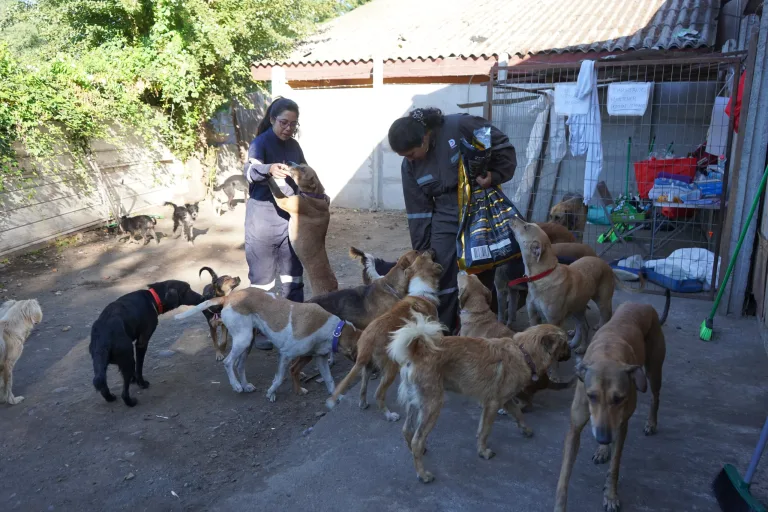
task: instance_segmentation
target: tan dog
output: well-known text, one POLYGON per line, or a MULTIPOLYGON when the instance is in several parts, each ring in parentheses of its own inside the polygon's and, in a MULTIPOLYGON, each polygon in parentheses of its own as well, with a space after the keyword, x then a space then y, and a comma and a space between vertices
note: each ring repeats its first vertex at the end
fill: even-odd
POLYGON ((34 326, 42 321, 42 311, 36 299, 18 301, 12 300, 6 301, 0 308, 0 377, 0 403, 6 403, 13 406, 24 400, 24 396, 14 396, 12 391, 13 379, 13 370, 22 353, 24 345, 34 326))
MULTIPOLYGON (((499 322, 490 307, 491 296, 490 292, 482 283, 476 275, 470 275, 465 272, 460 271, 457 278, 459 297, 461 329, 459 335, 464 337, 483 338, 512 338, 516 333, 505 325, 499 322)), ((544 368, 538 368, 538 378, 529 383, 523 391, 517 395, 516 399, 520 402, 522 412, 529 412, 532 407, 532 397, 538 391, 546 389, 560 390, 570 387, 571 383, 561 383, 550 380, 547 373, 548 367, 544 368)), ((506 414, 508 411, 501 409, 499 413, 506 414)))
POLYGON ((526 387, 539 368, 545 368, 555 360, 566 360, 571 356, 565 332, 551 324, 533 327, 511 338, 491 339, 443 336, 443 325, 414 311, 413 318, 392 335, 392 341, 387 350, 390 356, 401 365, 401 381, 398 400, 406 406, 406 418, 403 428, 405 441, 412 453, 418 477, 425 484, 434 480, 433 475, 424 469, 422 458, 427 437, 434 427, 443 404, 444 392, 449 391, 472 397, 482 404, 483 410, 477 434, 478 455, 487 460, 495 454, 486 445, 498 408, 504 406, 512 413, 524 435, 529 438, 533 433, 526 425, 522 414, 513 398, 526 387))
POLYGON ((552 244, 565 243, 576 243, 577 241, 576 237, 565 227, 559 224, 549 222, 545 223, 540 222, 535 224, 537 225, 546 233, 552 244))
POLYGON ((338 282, 329 262, 325 244, 330 218, 330 200, 315 172, 310 166, 303 165, 291 167, 291 176, 300 189, 299 195, 285 196, 277 185, 273 178, 269 177, 268 184, 278 206, 290 214, 289 227, 289 239, 296 254, 307 272, 313 295, 321 295, 338 289, 338 282))
POLYGON ((563 196, 561 201, 553 206, 549 213, 549 222, 564 226, 567 230, 575 234, 578 241, 582 240, 586 224, 588 209, 581 194, 572 193, 568 193, 563 196))
POLYGON ((406 272, 412 276, 409 287, 408 296, 396 303, 391 311, 375 319, 363 332, 357 346, 357 356, 355 364, 346 377, 342 380, 326 403, 329 408, 333 408, 336 402, 349 387, 354 379, 362 372, 359 405, 361 409, 367 408, 367 385, 374 365, 382 371, 382 378, 375 395, 379 409, 388 421, 399 421, 399 415, 388 410, 385 400, 387 391, 397 376, 399 365, 388 356, 386 350, 390 342, 390 333, 400 328, 409 319, 413 310, 436 319, 437 314, 439 278, 442 272, 442 266, 434 262, 434 252, 430 250, 420 254, 406 272))
POLYGON ((644 431, 646 435, 656 434, 660 391, 662 383, 662 370, 666 349, 662 326, 667 318, 671 296, 667 289, 665 308, 661 320, 652 306, 644 304, 624 303, 619 307, 611 320, 598 330, 589 346, 583 359, 577 366, 578 383, 571 408, 570 427, 565 442, 563 458, 557 489, 555 512, 565 512, 566 508, 568 484, 579 447, 581 431, 589 420, 592 425, 592 432, 599 446, 593 457, 595 463, 611 462, 604 487, 604 509, 609 512, 618 512, 620 505, 617 489, 619 467, 629 419, 635 411, 638 391, 645 392, 647 388, 646 374, 651 387, 652 401, 644 431))
MULTIPOLYGON (((527 284, 522 284, 511 287, 507 286, 509 282, 519 276, 513 276, 510 271, 513 267, 508 264, 497 267, 494 280, 498 298, 498 320, 511 328, 516 319, 516 314, 519 307, 520 294, 523 293, 523 299, 527 290, 527 284)), ((589 245, 578 243, 569 242, 567 243, 553 243, 552 248, 560 263, 569 264, 585 256, 598 256, 589 245)))
POLYGON ((512 229, 520 246, 528 280, 528 290, 527 309, 531 326, 540 323, 542 314, 547 323, 562 326, 567 319, 572 318, 577 320, 576 334, 571 345, 578 354, 584 353, 588 342, 588 327, 585 314, 589 301, 593 300, 597 304, 600 314, 600 326, 604 325, 612 317, 612 299, 616 283, 619 282, 610 266, 600 258, 588 256, 580 259, 569 265, 560 264, 545 233, 537 225, 528 223, 515 216, 512 222, 512 229))
MULTIPOLYGON (((247 381, 245 374, 245 361, 249 347, 253 341, 254 328, 263 333, 279 351, 280 355, 278 370, 266 396, 273 403, 276 399, 276 391, 283 382, 290 363, 293 359, 303 356, 313 357, 330 393, 335 389, 328 361, 329 354, 339 351, 352 360, 361 332, 350 324, 326 311, 317 304, 293 302, 256 288, 252 287, 233 292, 226 296, 208 300, 176 316, 175 319, 183 319, 212 306, 222 306, 221 320, 232 335, 232 349, 223 362, 233 390, 237 392, 252 392, 256 388, 247 381)), ((306 394, 307 390, 294 385, 294 391, 300 394, 306 394)))

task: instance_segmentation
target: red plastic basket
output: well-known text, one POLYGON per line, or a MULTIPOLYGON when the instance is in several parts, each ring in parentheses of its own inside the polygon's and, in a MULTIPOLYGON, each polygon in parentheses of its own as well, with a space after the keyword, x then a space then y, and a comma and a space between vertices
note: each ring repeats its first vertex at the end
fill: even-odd
POLYGON ((638 188, 638 192, 641 198, 647 199, 650 191, 653 187, 654 181, 659 173, 664 173, 684 176, 692 179, 696 177, 697 161, 695 158, 675 158, 673 159, 653 159, 635 162, 634 167, 635 176, 638 188))

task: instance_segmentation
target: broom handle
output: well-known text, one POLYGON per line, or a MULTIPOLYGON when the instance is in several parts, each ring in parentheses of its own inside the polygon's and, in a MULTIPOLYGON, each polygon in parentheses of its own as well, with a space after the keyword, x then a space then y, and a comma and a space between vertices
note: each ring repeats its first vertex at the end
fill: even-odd
POLYGON ((751 460, 744 478, 744 482, 748 485, 750 484, 756 470, 757 466, 768 440, 768 417, 762 429, 758 444, 752 456, 751 460))
POLYGON ((764 171, 764 173, 759 188, 755 196, 746 220, 737 243, 736 249, 731 256, 731 260, 729 264, 715 300, 710 316, 713 318, 717 311, 718 306, 736 262, 736 258, 740 251, 742 244, 747 233, 756 208, 759 203, 768 179, 768 164, 764 171))
POLYGON ((625 178, 625 198, 629 198, 628 189, 630 168, 631 154, 631 146, 632 138, 630 137, 628 138, 627 155, 626 173, 625 178))

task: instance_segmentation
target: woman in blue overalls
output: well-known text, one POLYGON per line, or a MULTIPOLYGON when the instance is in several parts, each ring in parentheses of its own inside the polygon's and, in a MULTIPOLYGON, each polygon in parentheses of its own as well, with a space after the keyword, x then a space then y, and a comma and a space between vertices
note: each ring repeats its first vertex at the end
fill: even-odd
MULTIPOLYGON (((249 271, 250 286, 270 291, 275 285, 275 276, 278 272, 282 288, 282 296, 296 302, 303 302, 303 268, 290 243, 288 236, 289 214, 278 207, 266 181, 271 174, 285 195, 295 195, 298 191, 297 185, 290 177, 288 163, 306 164, 301 147, 294 137, 298 127, 299 109, 295 102, 286 98, 277 98, 272 102, 258 128, 257 136, 250 144, 245 172, 249 185, 249 198, 247 202, 245 224, 245 250, 249 271)), ((256 347, 262 349, 272 348, 266 340, 257 340, 256 347)))

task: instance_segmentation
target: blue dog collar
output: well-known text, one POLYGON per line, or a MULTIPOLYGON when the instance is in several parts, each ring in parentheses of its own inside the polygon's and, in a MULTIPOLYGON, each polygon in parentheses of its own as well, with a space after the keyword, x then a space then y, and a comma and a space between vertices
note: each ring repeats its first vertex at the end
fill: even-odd
POLYGON ((344 320, 340 320, 335 329, 333 334, 332 341, 332 352, 337 354, 338 350, 339 339, 346 322, 344 320))

